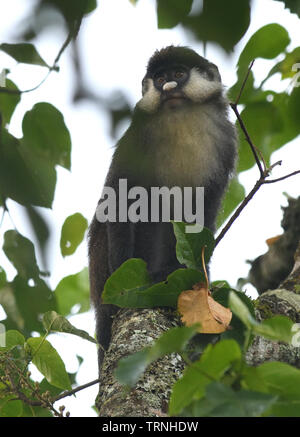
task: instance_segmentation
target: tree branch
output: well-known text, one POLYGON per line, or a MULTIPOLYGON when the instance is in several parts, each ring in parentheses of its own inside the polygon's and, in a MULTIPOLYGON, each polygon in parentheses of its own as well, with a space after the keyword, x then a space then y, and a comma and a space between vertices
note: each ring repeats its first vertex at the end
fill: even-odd
POLYGON ((52 401, 53 403, 59 400, 72 395, 83 389, 87 388, 96 384, 100 382, 100 380, 99 378, 90 382, 77 387, 75 389, 64 392, 60 395, 52 399, 52 401))
POLYGON ((291 173, 276 179, 270 180, 265 180, 264 183, 268 184, 277 182, 283 180, 300 173, 300 170, 296 170, 298 171, 295 171, 291 173))
POLYGON ((278 161, 268 167, 267 168, 263 157, 260 151, 256 147, 253 143, 245 125, 238 110, 237 105, 248 77, 254 61, 250 65, 246 76, 244 80, 240 91, 235 103, 229 103, 234 112, 236 116, 240 126, 250 147, 255 159, 258 168, 260 173, 260 177, 250 192, 239 206, 226 225, 225 225, 216 239, 215 245, 217 246, 218 244, 230 228, 234 222, 248 203, 263 184, 268 184, 278 182, 285 179, 300 173, 300 170, 295 171, 282 177, 271 180, 267 180, 271 172, 275 166, 282 164, 282 161, 278 161), (258 154, 259 153, 264 164, 264 169, 261 163, 258 154))

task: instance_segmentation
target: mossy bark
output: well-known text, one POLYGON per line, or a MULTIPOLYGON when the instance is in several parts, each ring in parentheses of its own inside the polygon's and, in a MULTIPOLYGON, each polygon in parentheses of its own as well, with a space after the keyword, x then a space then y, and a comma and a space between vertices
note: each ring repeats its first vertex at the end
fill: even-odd
POLYGON ((165 331, 179 324, 178 316, 172 311, 164 309, 122 309, 116 315, 113 322, 111 343, 104 360, 101 371, 100 388, 96 403, 100 416, 111 417, 119 416, 126 417, 141 417, 166 416, 169 397, 173 385, 180 376, 184 368, 184 364, 180 355, 174 354, 166 356, 149 366, 143 376, 132 390, 128 391, 114 378, 114 371, 120 358, 136 352, 149 345, 165 331))

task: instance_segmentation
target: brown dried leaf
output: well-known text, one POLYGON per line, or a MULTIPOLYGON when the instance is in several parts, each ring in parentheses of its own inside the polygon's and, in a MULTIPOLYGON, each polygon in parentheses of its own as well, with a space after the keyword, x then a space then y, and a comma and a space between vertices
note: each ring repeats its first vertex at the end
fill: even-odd
POLYGON ((230 309, 222 306, 212 298, 207 288, 202 284, 196 284, 193 290, 184 291, 179 295, 178 302, 178 312, 182 315, 181 320, 186 326, 190 326, 196 323, 200 323, 201 325, 198 330, 198 332, 205 333, 221 333, 227 330, 232 317, 230 309))

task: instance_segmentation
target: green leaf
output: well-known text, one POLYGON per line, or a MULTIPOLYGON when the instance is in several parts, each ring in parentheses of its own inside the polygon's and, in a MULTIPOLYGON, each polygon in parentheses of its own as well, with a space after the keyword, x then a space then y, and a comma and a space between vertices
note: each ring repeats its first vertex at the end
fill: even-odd
POLYGON ((82 271, 76 274, 68 276, 62 279, 57 286, 54 293, 56 297, 57 301, 57 310, 61 315, 66 316, 70 314, 72 308, 76 305, 78 309, 77 309, 76 313, 81 313, 89 310, 90 306, 90 299, 89 284, 88 271, 86 267, 82 271))
POLYGON ((26 209, 26 213, 38 242, 38 244, 41 254, 42 260, 44 265, 47 265, 47 254, 45 248, 50 233, 48 225, 46 221, 39 210, 29 205, 26 209))
MULTIPOLYGON (((300 86, 296 87, 294 87, 292 92, 289 97, 287 105, 287 114, 286 114, 289 119, 289 120, 293 125, 294 131, 292 132, 293 136, 292 138, 293 138, 300 133, 299 120, 297 114, 299 114, 300 106, 300 86)), ((299 80, 298 78, 298 82, 300 83, 299 80)))
MULTIPOLYGON (((3 126, 10 123, 11 117, 16 107, 20 100, 20 94, 8 93, 2 92, 4 93, 0 93, 0 111, 2 118, 2 122, 3 126)), ((16 85, 11 80, 7 79, 6 79, 6 84, 5 89, 17 91, 18 89, 16 85)))
POLYGON ((22 318, 23 323, 22 330, 27 335, 34 331, 41 333, 45 332, 41 321, 41 314, 52 310, 56 310, 56 301, 54 293, 49 288, 45 282, 41 279, 35 279, 32 281, 28 282, 28 280, 19 276, 16 276, 11 284, 18 311, 22 318))
POLYGON ((66 318, 58 314, 54 311, 50 311, 45 313, 43 317, 43 324, 47 332, 53 331, 58 332, 62 332, 71 334, 75 335, 92 342, 97 343, 95 339, 90 336, 86 331, 78 329, 71 324, 66 318))
POLYGON ((24 279, 38 278, 40 271, 36 259, 34 246, 32 242, 14 230, 8 230, 4 235, 4 241, 3 248, 4 252, 16 269, 21 277, 26 278, 24 279))
POLYGON ((46 159, 39 157, 16 138, 9 134, 6 129, 2 129, 2 134, 0 140, 0 192, 2 196, 10 198, 24 205, 30 204, 40 206, 51 207, 53 199, 56 182, 56 173, 53 164, 49 163, 46 159))
POLYGON ((104 303, 111 303, 113 302, 117 305, 124 307, 128 307, 128 303, 132 300, 132 297, 136 295, 138 291, 148 288, 152 281, 146 267, 146 263, 141 259, 129 259, 122 264, 108 279, 105 284, 102 298, 104 303))
POLYGON ((5 286, 7 281, 6 274, 6 273, 2 267, 0 265, 0 291, 1 289, 1 288, 5 286))
POLYGON ((271 77, 276 73, 280 73, 282 79, 291 78, 295 77, 296 71, 292 69, 294 64, 300 63, 300 47, 297 47, 291 52, 285 54, 285 58, 272 67, 268 74, 261 84, 260 86, 261 86, 271 77))
MULTIPOLYGON (((221 339, 235 339, 242 348, 248 335, 248 329, 234 313, 230 325, 231 329, 226 331, 221 334, 221 339)), ((229 298, 232 288, 226 286, 212 292, 212 298, 225 307, 229 308, 229 298)), ((252 317, 255 318, 255 313, 254 306, 251 299, 243 292, 238 291, 234 290, 234 292, 246 306, 252 317)))
POLYGON ((277 401, 277 396, 263 393, 245 390, 234 391, 233 389, 219 382, 215 382, 208 385, 206 389, 206 394, 204 398, 194 402, 186 408, 183 412, 185 416, 204 417, 260 417, 277 401))
POLYGON ((300 417, 300 399, 298 398, 299 399, 286 400, 278 401, 274 404, 269 413, 270 417, 300 417))
POLYGON ((293 321, 285 316, 275 316, 269 319, 264 320, 260 323, 257 322, 252 315, 247 307, 237 295, 236 293, 230 291, 229 301, 230 307, 234 313, 238 316, 245 326, 255 334, 262 336, 271 340, 280 341, 290 343, 293 335, 292 331, 293 321))
POLYGON ((252 60, 258 58, 272 59, 274 58, 284 51, 284 50, 290 42, 289 35, 285 28, 280 25, 276 23, 272 23, 264 26, 255 32, 251 37, 247 43, 240 56, 238 63, 238 67, 245 73, 249 65, 252 60))
MULTIPOLYGON (((248 103, 245 109, 242 111, 241 116, 253 142, 263 154, 265 159, 269 164, 271 154, 285 144, 293 139, 300 133, 300 129, 297 116, 299 109, 300 88, 294 88, 291 94, 283 93, 275 93, 271 91, 266 91, 261 95, 262 99, 248 103), (271 102, 267 101, 269 97, 273 100, 271 102)), ((240 139, 238 171, 243 171, 251 168, 254 164, 254 158, 249 146, 239 126, 238 128, 240 139)))
MULTIPOLYGON (((73 12, 74 18, 76 18, 80 17, 82 13, 87 14, 91 12, 96 9, 97 5, 97 0, 74 0, 71 5, 65 5, 64 7, 66 12, 67 9, 68 13, 67 16, 71 17, 73 12)), ((61 4, 60 0, 50 0, 60 4, 61 4)))
POLYGON ((87 0, 86 3, 84 11, 85 14, 88 14, 94 11, 97 7, 97 0, 87 0))
POLYGON ((157 3, 158 28, 173 28, 179 23, 188 15, 190 11, 192 6, 193 0, 185 0, 184 2, 181 0, 158 0, 157 3))
POLYGON ((24 320, 19 311, 14 293, 13 287, 11 283, 7 283, 0 291, 0 304, 3 308, 6 314, 6 319, 0 322, 5 325, 6 330, 18 330, 22 331, 24 328, 24 320))
POLYGON ((28 338, 26 344, 26 349, 32 358, 32 362, 45 377, 49 383, 59 388, 66 390, 70 390, 71 386, 68 375, 66 371, 64 363, 59 355, 53 346, 46 340, 41 337, 28 338))
POLYGON ((43 408, 38 406, 34 407, 23 403, 23 412, 22 417, 53 417, 53 415, 49 409, 43 408))
POLYGON ((11 395, 3 397, 0 398, 0 417, 22 417, 23 410, 23 406, 22 401, 18 400, 14 400, 15 396, 11 395))
POLYGON ((214 345, 215 346, 210 345, 206 348, 199 361, 193 363, 188 367, 186 369, 182 377, 174 385, 169 404, 169 414, 174 416, 179 414, 181 410, 190 404, 194 400, 200 399, 204 397, 206 387, 213 381, 219 380, 233 365, 238 365, 242 358, 241 351, 237 343, 233 340, 223 340, 214 345))
POLYGON ((232 178, 226 191, 225 198, 223 199, 222 206, 219 212, 217 219, 217 228, 219 228, 231 214, 235 209, 242 201, 245 197, 245 190, 243 186, 239 182, 237 177, 232 178))
POLYGON ((46 378, 43 378, 41 382, 39 383, 39 387, 42 393, 48 391, 53 398, 58 396, 59 394, 63 392, 63 389, 56 387, 48 382, 46 378))
POLYGON ((248 329, 251 329, 257 323, 245 303, 243 303, 241 299, 238 297, 236 293, 231 291, 229 297, 229 305, 231 309, 240 319, 248 329))
POLYGON ((97 6, 97 0, 72 0, 71 2, 67 1, 55 0, 43 0, 42 7, 45 3, 47 7, 49 4, 51 8, 52 6, 59 10, 64 17, 68 25, 69 29, 72 33, 72 36, 75 37, 74 31, 76 28, 76 24, 80 23, 84 15, 91 13, 97 6))
POLYGON ((70 170, 71 137, 65 124, 63 116, 59 110, 49 103, 42 102, 34 105, 34 106, 31 110, 26 112, 24 116, 22 125, 23 133, 23 142, 29 150, 31 150, 37 156, 48 160, 54 165, 60 165, 70 170))
POLYGON ((134 386, 142 374, 150 363, 167 354, 183 351, 188 342, 196 333, 196 328, 192 327, 177 327, 169 330, 161 335, 154 343, 151 347, 146 348, 119 361, 115 374, 120 383, 130 386, 134 386))
POLYGON ((288 364, 280 362, 266 362, 257 367, 258 375, 263 379, 269 392, 274 393, 281 396, 286 399, 300 399, 300 370, 288 364))
POLYGON ((0 45, 0 49, 15 59, 17 62, 38 65, 50 68, 48 64, 43 60, 33 45, 29 43, 25 43, 11 44, 4 43, 0 45))
POLYGON ((250 0, 240 0, 237 2, 234 0, 226 0, 226 3, 222 0, 204 0, 201 12, 196 12, 186 17, 183 21, 184 26, 191 30, 200 42, 212 41, 217 43, 228 52, 232 50, 233 48, 243 36, 247 30, 250 23, 250 0))
MULTIPOLYGON (((290 95, 286 93, 276 93, 272 91, 259 91, 255 90, 240 103, 247 103, 245 109, 241 112, 241 116, 254 144, 259 148, 268 164, 272 153, 288 142, 297 137, 300 132, 300 128, 297 116, 299 110, 300 88, 295 87, 290 95)), ((250 169, 254 164, 254 160, 253 155, 242 131, 238 124, 237 126, 240 138, 238 172, 250 169)))
POLYGON ((300 132, 300 128, 298 120, 294 112, 299 110, 299 106, 300 88, 294 88, 291 94, 283 93, 272 94, 273 98, 272 104, 276 107, 276 109, 280 115, 282 127, 281 131, 276 130, 273 132, 269 130, 270 142, 270 146, 269 148, 272 153, 277 150, 283 145, 295 138, 300 132))
POLYGON ((242 291, 234 290, 229 286, 225 284, 225 285, 217 288, 213 290, 213 298, 222 305, 228 307, 229 307, 230 303, 229 299, 231 295, 231 293, 236 295, 242 302, 247 308, 251 315, 254 320, 255 318, 255 313, 254 304, 252 300, 242 291))
POLYGON ((120 383, 128 386, 133 387, 139 378, 145 370, 151 361, 149 357, 149 348, 143 349, 120 360, 117 368, 115 372, 115 376, 120 383))
MULTIPOLYGON (((262 101, 248 104, 246 108, 241 113, 241 117, 248 131, 253 143, 259 149, 263 155, 267 165, 270 163, 270 159, 271 153, 275 150, 274 143, 274 136, 277 134, 282 134, 284 127, 284 122, 280 110, 273 102, 262 101)), ((252 167, 255 162, 252 152, 239 125, 238 126, 238 131, 240 140, 239 155, 239 159, 237 171, 240 172, 244 171, 252 167)))
POLYGON ((187 224, 182 222, 172 222, 177 242, 176 245, 176 255, 178 260, 181 264, 185 264, 188 268, 195 269, 195 270, 203 268, 202 263, 202 249, 204 245, 205 247, 204 257, 207 264, 213 252, 215 243, 214 238, 212 232, 208 229, 204 228, 202 232, 196 233, 187 233, 186 228, 187 224))
MULTIPOLYGON (((246 76, 251 61, 257 58, 273 59, 285 50, 290 41, 289 36, 285 28, 276 23, 272 23, 262 27, 252 35, 242 52, 239 58, 238 65, 238 69, 237 73, 238 77, 237 81, 229 91, 229 95, 231 100, 235 101, 240 92, 242 84, 246 76)), ((241 96, 238 103, 248 103, 257 99, 263 92, 259 89, 254 89, 254 77, 251 70, 241 96)), ((261 115, 256 117, 259 122, 261 115)), ((253 142, 258 148, 260 145, 253 142)))
POLYGON ((246 83, 243 85, 245 77, 248 72, 244 69, 239 68, 237 72, 237 80, 235 84, 228 90, 227 95, 229 99, 234 102, 239 97, 239 103, 242 104, 251 102, 256 95, 261 92, 254 88, 254 76, 252 71, 249 72, 246 83), (240 93, 242 86, 244 86, 241 95, 240 93))
POLYGON ((244 365, 242 369, 241 376, 242 374, 242 380, 241 384, 243 388, 248 389, 253 391, 257 391, 265 393, 268 393, 268 388, 264 380, 263 376, 259 373, 258 368, 259 367, 254 367, 246 365, 244 365))
POLYGON ((292 337, 293 336, 292 327, 294 323, 292 320, 285 316, 278 315, 268 319, 264 320, 258 325, 253 328, 255 333, 271 340, 280 341, 288 343, 291 343, 292 337))
POLYGON ((300 0, 277 0, 275 1, 280 1, 284 3, 285 7, 285 8, 289 9, 291 13, 296 13, 300 18, 300 0))
POLYGON ((73 254, 77 248, 84 238, 85 232, 88 226, 87 220, 79 213, 75 213, 67 218, 64 223, 62 227, 60 243, 61 252, 63 256, 67 256, 73 254))
POLYGON ((150 286, 151 280, 146 268, 146 263, 140 259, 131 259, 124 262, 110 277, 105 283, 104 290, 102 297, 104 303, 112 303, 121 307, 136 308, 149 308, 159 306, 171 306, 176 307, 178 296, 183 290, 191 289, 192 285, 204 279, 203 274, 195 270, 189 269, 179 269, 169 275, 166 281, 150 286))
POLYGON ((0 348, 2 350, 10 350, 16 346, 23 346, 25 342, 25 338, 24 337, 19 331, 13 330, 8 330, 5 334, 5 346, 1 347, 0 348))

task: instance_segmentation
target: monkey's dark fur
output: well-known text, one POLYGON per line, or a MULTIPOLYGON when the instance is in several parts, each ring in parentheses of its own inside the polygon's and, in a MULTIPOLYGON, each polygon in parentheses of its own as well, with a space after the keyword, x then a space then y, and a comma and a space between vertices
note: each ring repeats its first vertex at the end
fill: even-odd
MULTIPOLYGON (((114 188, 118 195, 119 179, 127 179, 128 189, 135 186, 144 187, 148 190, 152 187, 204 187, 204 225, 214 232, 217 213, 231 173, 233 172, 236 154, 236 131, 227 118, 228 103, 223 94, 223 88, 217 67, 189 48, 170 46, 154 53, 149 62, 145 78, 143 80, 143 97, 136 105, 130 126, 117 145, 107 177, 105 185, 114 188)), ((101 296, 106 280, 123 262, 130 258, 143 258, 146 262, 154 282, 165 280, 168 274, 180 267, 175 255, 175 239, 171 223, 132 223, 110 222, 100 223, 95 216, 89 230, 89 267, 91 296, 96 312, 96 329, 98 342, 106 349, 109 347, 112 317, 118 307, 101 303, 101 296)), ((104 352, 99 348, 99 367, 102 362, 104 352)))

